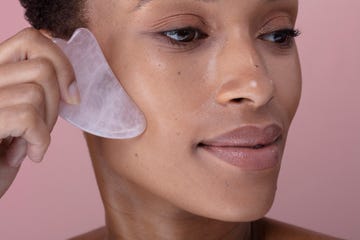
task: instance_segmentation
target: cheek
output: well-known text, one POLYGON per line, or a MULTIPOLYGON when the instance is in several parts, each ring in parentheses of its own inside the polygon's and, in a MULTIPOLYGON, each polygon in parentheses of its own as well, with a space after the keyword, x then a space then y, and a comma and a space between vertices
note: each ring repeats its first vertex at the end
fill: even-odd
POLYGON ((301 76, 301 72, 299 60, 297 54, 292 54, 294 55, 288 57, 281 60, 274 60, 270 71, 270 75, 274 82, 276 90, 275 96, 284 115, 284 120, 287 120, 287 124, 289 125, 293 118, 295 114, 300 100, 302 83, 301 76))
POLYGON ((144 113, 147 118, 148 126, 147 131, 151 131, 155 134, 176 134, 177 136, 186 131, 195 122, 201 108, 211 97, 213 86, 204 80, 204 76, 206 76, 207 67, 204 63, 206 56, 199 55, 188 57, 183 53, 164 53, 163 49, 146 48, 147 44, 137 44, 144 47, 135 51, 130 51, 123 55, 127 57, 117 62, 118 75, 122 84, 144 113))

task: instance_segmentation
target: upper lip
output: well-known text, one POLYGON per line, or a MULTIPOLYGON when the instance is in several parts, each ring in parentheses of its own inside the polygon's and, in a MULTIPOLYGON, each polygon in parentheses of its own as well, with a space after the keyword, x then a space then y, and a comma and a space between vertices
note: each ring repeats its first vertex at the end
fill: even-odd
POLYGON ((205 146, 220 147, 234 147, 255 148, 262 147, 273 144, 276 141, 281 137, 283 130, 279 125, 275 124, 269 124, 271 125, 261 126, 247 125, 236 129, 211 139, 203 141, 199 144, 205 146))

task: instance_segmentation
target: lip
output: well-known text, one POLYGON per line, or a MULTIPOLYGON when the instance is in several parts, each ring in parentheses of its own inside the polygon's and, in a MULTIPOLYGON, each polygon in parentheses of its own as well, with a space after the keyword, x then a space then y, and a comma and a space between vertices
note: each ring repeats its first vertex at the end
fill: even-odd
POLYGON ((198 147, 205 150, 216 157, 217 159, 222 160, 234 166, 244 170, 250 170, 254 171, 263 170, 276 167, 280 163, 281 151, 281 147, 279 143, 282 137, 283 130, 277 123, 264 126, 257 126, 249 125, 238 128, 232 131, 211 139, 205 140, 198 144, 198 147))

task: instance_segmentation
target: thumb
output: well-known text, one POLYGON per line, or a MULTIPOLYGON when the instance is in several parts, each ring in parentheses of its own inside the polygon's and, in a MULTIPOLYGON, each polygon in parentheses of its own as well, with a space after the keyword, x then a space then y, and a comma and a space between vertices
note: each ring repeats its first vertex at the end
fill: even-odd
POLYGON ((1 198, 3 194, 7 191, 11 184, 14 180, 18 172, 20 167, 13 167, 9 165, 6 161, 0 161, 0 198, 1 198))

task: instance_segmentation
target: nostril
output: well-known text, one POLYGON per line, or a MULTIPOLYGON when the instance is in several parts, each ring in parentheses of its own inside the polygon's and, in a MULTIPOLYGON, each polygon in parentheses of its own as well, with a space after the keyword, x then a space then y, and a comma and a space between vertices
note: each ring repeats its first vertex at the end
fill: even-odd
POLYGON ((231 100, 231 102, 236 103, 240 103, 244 101, 244 98, 235 98, 231 100))

